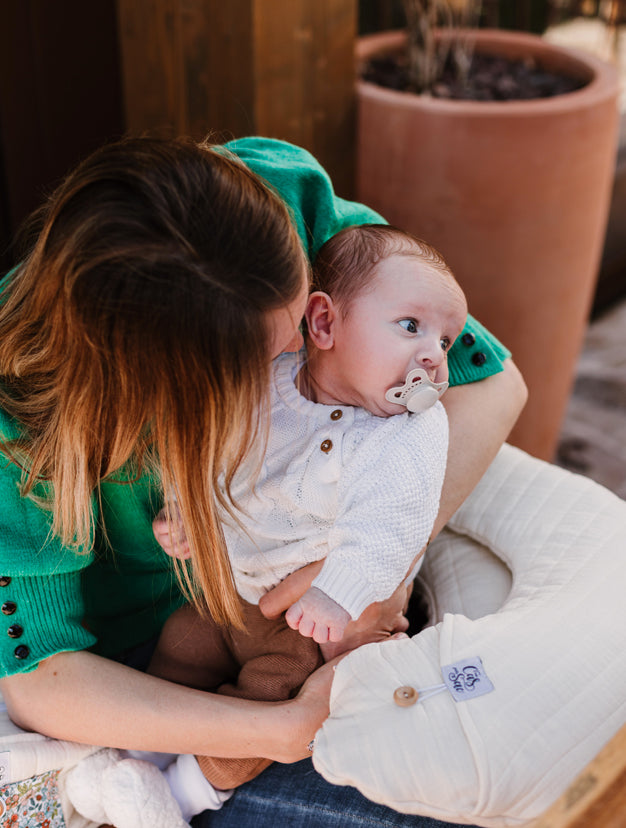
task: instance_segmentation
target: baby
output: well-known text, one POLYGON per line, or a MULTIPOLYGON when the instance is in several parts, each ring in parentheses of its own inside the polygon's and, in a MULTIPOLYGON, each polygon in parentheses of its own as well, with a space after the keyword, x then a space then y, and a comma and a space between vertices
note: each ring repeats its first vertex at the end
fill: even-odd
MULTIPOLYGON (((322 246, 313 269, 313 288, 306 310, 305 351, 283 354, 273 362, 271 427, 254 492, 249 491, 250 467, 241 469, 231 487, 237 515, 224 515, 224 532, 237 588, 243 601, 246 631, 224 628, 185 606, 166 622, 150 671, 177 682, 242 697, 279 700, 295 694, 309 673, 322 663, 318 644, 340 641, 350 620, 356 619, 369 604, 387 599, 408 576, 413 577, 437 514, 447 455, 447 417, 438 399, 448 386, 447 352, 465 324, 467 309, 465 296, 440 255, 423 242, 388 225, 366 225, 343 230, 322 246), (266 620, 258 608, 259 598, 295 569, 324 558, 324 565, 308 590, 278 619, 266 620)), ((236 760, 196 757, 205 777, 218 789, 234 787, 254 777, 270 763, 265 759, 236 760)), ((183 528, 157 518, 154 533, 168 555, 189 556, 183 528)))

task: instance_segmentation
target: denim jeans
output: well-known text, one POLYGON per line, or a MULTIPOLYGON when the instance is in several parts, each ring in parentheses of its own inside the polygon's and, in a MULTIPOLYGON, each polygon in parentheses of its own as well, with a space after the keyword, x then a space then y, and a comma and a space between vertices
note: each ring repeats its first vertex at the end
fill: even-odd
POLYGON ((192 819, 192 828, 454 828, 451 824, 427 817, 403 814, 368 800, 352 787, 335 786, 325 781, 314 769, 310 758, 291 765, 273 764, 259 776, 241 787, 218 811, 206 811, 192 819))

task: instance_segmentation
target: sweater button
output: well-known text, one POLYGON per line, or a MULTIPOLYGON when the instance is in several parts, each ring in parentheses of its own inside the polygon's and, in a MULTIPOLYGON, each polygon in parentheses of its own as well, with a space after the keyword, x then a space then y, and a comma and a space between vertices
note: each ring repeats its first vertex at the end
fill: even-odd
POLYGON ((473 354, 471 359, 472 359, 473 364, 479 367, 485 364, 487 359, 486 355, 482 352, 478 352, 473 354))
POLYGON ((325 453, 329 453, 332 449, 333 448, 333 444, 331 440, 330 439, 326 439, 321 443, 320 447, 321 451, 325 453))
POLYGON ((8 628, 7 633, 10 638, 16 639, 21 637, 23 633, 23 627, 18 624, 13 624, 8 628))
POLYGON ((405 707, 411 706, 417 702, 419 693, 414 687, 408 686, 400 686, 395 690, 393 695, 394 701, 398 706, 405 707))
POLYGON ((14 654, 17 659, 22 660, 28 657, 30 653, 29 648, 25 645, 19 645, 14 649, 14 654))
POLYGON ((461 342, 468 347, 472 346, 475 342, 475 336, 471 333, 465 333, 461 338, 461 342))
POLYGON ((15 613, 17 609, 16 603, 12 601, 5 601, 0 608, 1 612, 6 615, 11 615, 15 613))
POLYGON ((343 415, 342 411, 338 409, 331 411, 330 417, 332 421, 340 420, 343 415))
POLYGON ((0 576, 0 587, 4 587, 8 586, 11 582, 11 577, 9 576, 0 576))

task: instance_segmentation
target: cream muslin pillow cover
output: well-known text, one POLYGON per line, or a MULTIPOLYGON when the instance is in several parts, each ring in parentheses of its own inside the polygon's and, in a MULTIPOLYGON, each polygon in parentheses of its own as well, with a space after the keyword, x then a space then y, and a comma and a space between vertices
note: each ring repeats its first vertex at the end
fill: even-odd
POLYGON ((592 481, 543 462, 507 445, 503 447, 480 483, 429 550, 423 571, 432 590, 436 623, 412 638, 361 647, 338 664, 333 684, 330 716, 316 737, 313 759, 316 769, 330 782, 357 787, 368 798, 403 812, 421 814, 453 822, 494 828, 521 825, 543 813, 626 720, 626 503, 592 481), (459 702, 447 688, 431 690, 456 677, 459 702), (494 561, 495 554, 512 572, 512 587, 507 569, 494 561))

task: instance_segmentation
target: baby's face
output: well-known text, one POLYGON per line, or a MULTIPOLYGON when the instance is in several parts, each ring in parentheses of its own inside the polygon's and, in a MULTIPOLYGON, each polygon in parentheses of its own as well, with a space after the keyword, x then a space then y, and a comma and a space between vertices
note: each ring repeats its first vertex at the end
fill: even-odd
POLYGON ((443 274, 418 258, 406 255, 394 255, 380 261, 371 285, 350 302, 346 314, 335 322, 335 348, 332 356, 335 385, 344 403, 361 406, 379 416, 390 416, 406 409, 385 399, 385 394, 390 388, 402 385, 409 371, 418 368, 425 370, 430 380, 439 383, 448 380, 447 352, 463 328, 467 315, 467 306, 464 294, 454 279, 443 274))

